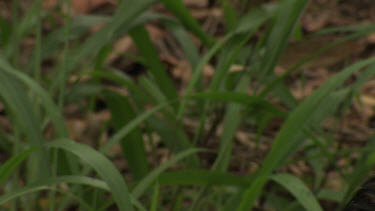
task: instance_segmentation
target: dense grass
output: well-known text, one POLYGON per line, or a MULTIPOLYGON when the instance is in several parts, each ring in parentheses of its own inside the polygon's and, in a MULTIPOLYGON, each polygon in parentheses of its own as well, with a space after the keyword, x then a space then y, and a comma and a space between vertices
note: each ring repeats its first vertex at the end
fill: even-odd
MULTIPOLYGON (((238 15, 230 1, 223 0, 218 3, 224 11, 225 34, 220 39, 206 33, 180 0, 133 0, 121 1, 113 15, 70 16, 58 8, 52 11, 43 10, 41 1, 32 1, 31 9, 23 12, 18 1, 12 0, 13 19, 0 18, 0 97, 12 129, 1 129, 0 154, 7 159, 0 167, 0 210, 64 210, 71 206, 81 210, 233 210, 246 211, 259 207, 277 210, 323 210, 322 201, 331 202, 339 208, 347 201, 375 164, 374 153, 371 149, 374 140, 369 141, 368 147, 360 149, 360 157, 351 171, 339 172, 345 183, 340 191, 327 189, 323 184, 325 167, 337 168, 334 157, 342 151, 331 151, 327 131, 322 130, 321 123, 328 118, 340 119, 337 113, 349 108, 359 90, 375 73, 375 58, 368 58, 345 67, 302 101, 295 99, 284 80, 312 58, 340 44, 374 32, 375 26, 348 27, 328 30, 323 33, 342 33, 344 37, 300 61, 281 75, 275 74, 274 70, 291 38, 300 30, 299 20, 307 4, 308 0, 286 0, 260 6, 238 15), (249 121, 259 137, 251 141, 258 143, 267 125, 275 118, 282 118, 283 122, 272 143, 271 148, 257 170, 249 172, 233 172, 230 167, 233 159, 235 133, 249 121), (92 139, 92 146, 77 142, 69 137, 64 114, 68 105, 82 105, 82 113, 95 113, 94 103, 102 100, 111 114, 111 120, 100 129, 106 134, 110 127, 114 131, 104 144, 92 139), (149 22, 161 24, 178 42, 192 68, 192 75, 187 85, 179 93, 167 67, 162 62, 145 26, 149 22), (145 66, 148 72, 136 80, 106 63, 114 42, 125 35, 130 35, 139 52, 139 56, 126 57, 145 66), (145 137, 152 138, 156 133, 163 145, 174 155, 166 162, 156 165, 147 158, 159 149, 147 152, 145 137), (280 169, 296 160, 308 162, 312 167, 313 175, 301 178, 280 169), (210 132, 205 129, 207 125, 216 125, 211 121, 215 116, 223 129, 219 138, 215 139, 215 148, 205 149, 210 132), (127 166, 125 174, 115 167, 113 155, 115 146, 120 146, 120 156, 126 160, 127 166), (203 80, 203 69, 208 62, 214 65, 214 75, 206 84, 203 80), (155 4, 163 4, 172 15, 166 16, 149 9, 155 4), (188 133, 184 122, 187 118, 197 123, 193 133, 188 133), (25 40, 32 38, 31 54, 23 52, 25 40), (55 23, 51 13, 59 13, 65 24, 55 23), (232 65, 241 65, 245 70, 238 72, 230 72, 232 65), (194 35, 202 44, 204 50, 199 50, 190 34, 194 35), (346 83, 355 72, 358 76, 354 82, 346 83), (95 32, 89 31, 99 24, 106 24, 95 32), (53 65, 46 69, 42 64, 51 60, 53 65), (46 33, 43 27, 47 22, 51 27, 46 33), (71 75, 82 79, 71 83, 71 75), (128 91, 126 95, 110 87, 128 91), (208 157, 215 157, 210 163, 208 157)), ((69 6, 66 1, 60 3, 69 6)))

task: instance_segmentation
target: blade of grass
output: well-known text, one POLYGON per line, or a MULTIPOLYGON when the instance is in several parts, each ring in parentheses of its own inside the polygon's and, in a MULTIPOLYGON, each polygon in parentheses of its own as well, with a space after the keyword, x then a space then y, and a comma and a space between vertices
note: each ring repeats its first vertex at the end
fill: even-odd
POLYGON ((220 0, 221 7, 223 8, 224 18, 225 28, 226 26, 227 31, 229 31, 233 30, 238 22, 237 12, 236 10, 230 1, 226 0, 220 0))
POLYGON ((182 23, 187 28, 199 38, 202 42, 204 44, 209 47, 211 47, 214 43, 215 42, 213 37, 204 32, 200 25, 196 20, 191 14, 189 10, 184 4, 181 0, 161 0, 161 1, 168 10, 172 12, 182 23))
MULTIPOLYGON (((215 43, 199 62, 193 70, 193 74, 187 87, 185 90, 185 95, 187 96, 191 95, 199 79, 201 74, 204 67, 225 45, 229 41, 236 35, 244 33, 248 33, 251 34, 255 32, 257 28, 261 26, 270 16, 271 13, 269 13, 265 10, 261 9, 257 9, 249 13, 243 17, 240 21, 238 26, 235 31, 228 34, 221 40, 215 43)), ((177 119, 180 119, 184 113, 186 105, 186 100, 183 99, 180 105, 177 115, 177 119)), ((226 71, 222 71, 220 74, 226 74, 226 71)), ((217 74, 214 75, 219 79, 213 79, 216 80, 223 78, 216 76, 217 74)), ((217 85, 219 85, 218 80, 217 85)))
POLYGON ((292 73, 298 70, 302 65, 311 60, 333 48, 348 41, 353 40, 372 32, 375 31, 375 30, 370 30, 368 31, 363 31, 347 36, 325 46, 307 56, 299 61, 294 65, 287 70, 281 75, 277 77, 276 77, 269 82, 262 91, 259 96, 264 97, 271 91, 276 87, 292 73))
POLYGON ((174 164, 183 159, 189 156, 197 153, 206 151, 207 150, 199 149, 188 149, 177 154, 172 158, 152 171, 143 179, 138 183, 132 191, 132 195, 133 195, 135 199, 137 199, 151 186, 153 182, 157 181, 158 178, 161 173, 165 171, 174 164))
MULTIPOLYGON (((122 150, 128 162, 129 167, 136 180, 139 180, 147 174, 149 168, 143 140, 142 134, 138 126, 133 130, 126 136, 122 139, 121 144, 122 150)), ((122 96, 113 92, 107 91, 104 95, 105 100, 111 113, 111 121, 117 131, 119 129, 131 121, 137 115, 131 105, 128 99, 124 96, 122 96)))
POLYGON ((271 176, 271 179, 289 191, 307 211, 323 211, 323 210, 313 193, 312 193, 300 179, 290 174, 277 174, 271 176))
MULTIPOLYGON (((81 62, 86 60, 90 57, 95 56, 103 46, 113 39, 118 31, 123 28, 124 25, 130 25, 131 22, 138 17, 151 5, 157 1, 155 0, 129 0, 125 2, 121 1, 121 2, 113 17, 109 23, 103 27, 97 32, 91 36, 80 46, 75 49, 79 50, 72 52, 71 60, 68 63, 66 69, 69 72, 77 66, 81 62), (128 5, 132 5, 131 7, 128 5)), ((59 84, 59 82, 63 78, 59 78, 55 80, 55 84, 59 84)), ((59 67, 56 69, 60 69, 59 67)), ((129 28, 126 29, 129 30, 129 28)))
MULTIPOLYGON (((2 66, 0 64, 0 95, 3 100, 6 110, 10 117, 11 121, 15 128, 14 129, 26 136, 28 146, 33 147, 41 147, 44 139, 41 130, 41 122, 40 118, 30 105, 33 105, 30 99, 26 94, 25 89, 19 81, 7 72, 4 71, 2 66)), ((46 177, 49 173, 48 171, 41 173, 40 168, 47 170, 47 156, 45 151, 39 151, 31 156, 28 162, 28 181, 31 181, 40 178, 46 177)), ((17 138, 14 148, 16 152, 21 148, 21 143, 17 138)))
POLYGON ((260 65, 260 71, 259 80, 264 81, 265 77, 270 75, 278 62, 282 53, 287 45, 290 36, 305 7, 309 0, 288 0, 282 2, 277 12, 276 19, 270 32, 269 36, 266 41, 266 51, 260 65))
POLYGON ((155 103, 150 100, 150 96, 146 95, 144 91, 144 90, 139 87, 133 80, 121 72, 115 71, 112 72, 108 71, 94 71, 92 72, 87 73, 95 79, 105 79, 110 81, 118 85, 126 87, 132 95, 135 100, 143 105, 146 104, 153 103, 155 103))
POLYGON ((157 182, 161 185, 184 185, 207 186, 215 185, 220 186, 236 186, 241 187, 249 185, 251 181, 250 177, 245 177, 237 176, 224 172, 216 171, 212 170, 198 169, 189 169, 187 170, 181 170, 162 173, 159 177, 157 182))
POLYGON ((17 167, 19 167, 22 162, 30 155, 32 151, 31 149, 27 149, 15 155, 8 160, 3 164, 0 167, 0 185, 1 185, 6 182, 5 181, 14 171, 17 167))
POLYGON ((0 66, 1 70, 6 72, 7 74, 11 75, 29 87, 37 96, 41 98, 44 107, 48 113, 51 120, 54 124, 59 136, 63 137, 67 137, 67 130, 65 126, 64 120, 59 111, 59 110, 48 93, 38 84, 35 81, 25 74, 9 65, 6 61, 0 58, 0 66))
POLYGON ((47 144, 47 147, 58 148, 72 153, 84 161, 96 171, 106 183, 110 189, 110 193, 111 192, 118 207, 122 211, 130 211, 134 210, 131 201, 131 196, 128 190, 128 188, 122 176, 113 164, 104 156, 93 149, 87 146, 82 144, 76 143, 68 139, 60 139, 54 141, 47 144))
POLYGON ((100 149, 101 152, 105 154, 109 152, 111 148, 112 147, 117 144, 126 136, 132 131, 140 124, 150 117, 158 111, 164 108, 169 105, 169 103, 165 103, 160 105, 159 105, 149 110, 138 116, 120 129, 119 129, 117 133, 110 138, 107 143, 104 144, 100 149))
POLYGON ((175 36, 182 48, 185 54, 185 55, 190 63, 192 68, 195 68, 198 63, 199 59, 199 54, 198 50, 191 37, 185 29, 179 24, 174 21, 170 21, 166 20, 162 22, 171 33, 175 36))
POLYGON ((169 100, 177 98, 177 93, 176 89, 167 74, 167 72, 164 67, 159 58, 157 51, 154 46, 147 32, 143 26, 140 26, 133 29, 129 32, 137 47, 144 59, 145 64, 149 69, 151 73, 157 84, 163 92, 163 93, 169 100))
POLYGON ((151 205, 149 210, 152 211, 157 211, 158 209, 158 204, 160 192, 159 189, 160 188, 157 182, 154 186, 154 190, 151 202, 151 205))
POLYGON ((339 86, 353 73, 366 66, 375 62, 375 58, 371 58, 357 63, 346 68, 325 83, 317 90, 313 94, 308 97, 291 113, 278 134, 277 135, 271 150, 266 157, 263 163, 263 165, 253 183, 244 192, 242 201, 240 205, 239 210, 243 211, 251 209, 255 201, 260 194, 272 171, 283 161, 289 156, 288 151, 299 142, 297 130, 299 131, 309 122, 310 118, 315 112, 319 112, 318 108, 322 101, 324 101, 329 94, 330 93, 339 86))
POLYGON ((364 152, 359 160, 357 161, 356 166, 349 178, 349 182, 347 190, 344 193, 341 203, 342 204, 341 208, 344 207, 355 193, 356 188, 358 188, 363 182, 368 175, 369 175, 373 168, 375 164, 375 151, 374 153, 373 149, 375 146, 375 136, 373 136, 369 141, 369 142, 366 148, 368 149, 364 151, 364 152))
MULTIPOLYGON (((224 116, 223 123, 223 131, 221 135, 220 141, 220 145, 218 155, 212 167, 213 169, 221 171, 226 171, 229 165, 232 153, 232 141, 234 137, 236 132, 242 121, 242 117, 241 113, 243 110, 243 106, 236 104, 230 104, 227 106, 227 110, 224 116)), ((249 82, 250 84, 250 79, 248 75, 244 75, 239 81, 235 91, 243 91, 247 89, 249 82)))
POLYGON ((260 110, 264 110, 273 114, 280 117, 285 117, 287 116, 286 112, 285 112, 281 110, 271 103, 257 96, 253 96, 246 94, 248 93, 234 92, 213 92, 209 91, 207 92, 203 92, 194 94, 192 98, 207 100, 217 102, 238 103, 242 104, 248 108, 254 107, 254 109, 260 110))
MULTIPOLYGON (((26 186, 0 196, 0 205, 12 200, 16 199, 16 198, 24 196, 28 194, 33 193, 40 191, 46 190, 59 191, 58 189, 54 188, 57 185, 63 183, 70 183, 75 184, 86 185, 92 187, 109 191, 107 184, 100 180, 94 179, 89 177, 79 176, 61 176, 63 177, 50 178, 30 184, 26 186)), ((87 209, 92 211, 92 208, 80 197, 74 195, 69 192, 65 191, 61 191, 62 194, 68 195, 68 197, 76 199, 79 203, 87 209)))

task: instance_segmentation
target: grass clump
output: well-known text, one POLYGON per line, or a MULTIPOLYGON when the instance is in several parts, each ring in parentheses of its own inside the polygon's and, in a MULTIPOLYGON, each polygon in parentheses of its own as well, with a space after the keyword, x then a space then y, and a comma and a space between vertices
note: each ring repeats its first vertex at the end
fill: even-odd
MULTIPOLYGON (((334 132, 326 130, 324 123, 328 121, 338 122, 350 108, 363 85, 374 77, 375 71, 375 58, 371 57, 347 64, 305 98, 296 98, 287 81, 298 73, 304 72, 303 64, 343 43, 360 38, 375 31, 373 25, 337 28, 321 32, 341 34, 341 38, 314 52, 279 74, 275 71, 291 39, 296 38, 301 29, 300 20, 308 4, 308 0, 286 0, 254 6, 238 15, 235 3, 225 0, 215 3, 223 13, 222 33, 208 33, 182 0, 137 0, 119 1, 109 14, 98 13, 74 15, 72 5, 67 1, 62 1, 53 8, 45 9, 42 1, 31 1, 29 10, 25 10, 22 1, 13 0, 8 6, 13 9, 11 15, 0 19, 0 99, 5 112, 0 117, 8 122, 1 131, 0 151, 3 163, 0 167, 0 208, 7 210, 220 210, 319 210, 332 205, 339 209, 348 201, 358 186, 369 175, 374 163, 371 138, 367 145, 350 151, 335 146, 334 132), (167 37, 174 42, 191 71, 190 77, 181 83, 173 75, 167 63, 159 55, 159 47, 152 30, 153 24, 163 29, 167 37), (323 171, 334 168, 342 185, 336 190, 327 186, 328 174, 323 171), (356 154, 355 165, 347 164, 342 171, 335 160, 340 156, 356 154), (304 176, 294 174, 287 168, 298 162, 308 163, 309 167, 304 176), (98 125, 85 134, 77 132, 77 121, 84 125, 98 125), (250 147, 243 153, 237 143, 239 134, 246 134, 245 145, 250 147), (137 52, 125 45, 120 53, 115 53, 120 41, 132 43, 137 52), (279 122, 276 129, 269 129, 271 124, 279 122), (254 155, 252 161, 240 157, 254 155), (136 76, 126 69, 134 69, 136 76), (91 115, 95 119, 83 119, 91 115), (207 73, 210 66, 215 70, 207 73), (357 79, 349 81, 354 74, 357 79)), ((248 1, 238 1, 239 5, 248 5, 248 1)))

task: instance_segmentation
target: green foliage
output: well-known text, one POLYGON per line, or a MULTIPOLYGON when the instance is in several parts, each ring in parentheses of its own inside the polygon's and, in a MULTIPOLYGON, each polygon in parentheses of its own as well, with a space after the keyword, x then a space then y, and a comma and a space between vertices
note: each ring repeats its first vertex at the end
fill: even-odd
MULTIPOLYGON (((114 15, 90 15, 72 16, 57 8, 66 23, 61 26, 54 22, 52 11, 42 10, 41 1, 34 1, 30 10, 21 17, 0 20, 0 99, 11 125, 11 131, 2 129, 0 135, 8 144, 1 144, 7 159, 0 167, 0 210, 63 210, 76 205, 81 210, 105 210, 116 206, 118 210, 162 210, 166 208, 176 210, 251 210, 264 200, 263 206, 288 210, 323 210, 319 200, 324 199, 338 204, 346 202, 375 165, 374 141, 370 140, 368 146, 360 149, 360 158, 352 171, 339 172, 345 183, 340 191, 324 188, 323 169, 335 166, 335 155, 346 152, 331 149, 333 139, 321 127, 323 120, 340 117, 338 113, 347 111, 360 88, 375 75, 375 58, 370 58, 348 65, 299 103, 284 80, 309 60, 342 43, 373 33, 375 29, 373 25, 329 29, 316 34, 342 33, 346 36, 306 57, 280 75, 275 74, 275 70, 291 38, 295 36, 303 40, 299 21, 308 0, 285 0, 270 4, 264 4, 238 15, 233 1, 221 0, 218 5, 223 9, 225 33, 220 39, 206 32, 181 0, 165 0, 159 1, 171 15, 160 14, 151 9, 157 1, 153 0, 120 0, 114 15), (145 25, 157 22, 177 41, 192 70, 191 79, 179 90, 161 58, 145 25), (242 161, 248 169, 250 160, 236 160, 236 134, 241 129, 251 127, 257 137, 248 141, 259 147, 260 138, 265 132, 266 126, 275 118, 281 119, 282 124, 270 146, 270 150, 259 163, 259 168, 236 175, 230 167, 242 161), (100 125, 100 135, 110 135, 103 143, 99 136, 84 144, 70 138, 65 113, 74 104, 83 114, 92 114, 97 101, 101 101, 111 116, 108 123, 100 125), (107 64, 114 42, 128 34, 139 51, 139 56, 122 54, 122 59, 143 65, 147 73, 139 77, 133 77, 107 64), (279 171, 296 160, 308 162, 314 174, 306 178, 279 171), (31 37, 35 40, 31 55, 21 52, 23 42, 31 37), (160 147, 172 154, 163 164, 154 159, 160 147), (208 80, 204 78, 204 69, 208 64, 214 67, 213 75, 208 80), (121 157, 126 161, 126 169, 117 169, 114 158, 121 157), (185 124, 186 119, 198 124, 188 130, 185 124), (233 73, 230 68, 236 65, 244 69, 233 73), (48 201, 48 209, 39 203, 43 198, 48 201), (42 27, 47 22, 51 31, 43 32, 42 27), (94 33, 91 29, 98 24, 105 24, 94 33), (353 74, 357 76, 355 82, 346 83, 353 74), (52 60, 53 67, 42 66, 52 60), (201 49, 196 46, 196 40, 202 43, 201 49), (212 135, 220 129, 220 137, 212 135), (276 188, 266 188, 268 184, 276 188)), ((19 1, 13 2, 14 12, 20 12, 19 1)))

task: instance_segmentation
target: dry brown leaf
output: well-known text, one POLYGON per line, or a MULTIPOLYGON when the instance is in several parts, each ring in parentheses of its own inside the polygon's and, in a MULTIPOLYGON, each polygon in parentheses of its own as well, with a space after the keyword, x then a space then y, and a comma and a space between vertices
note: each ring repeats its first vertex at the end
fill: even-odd
POLYGON ((106 61, 107 64, 111 63, 115 60, 123 53, 129 50, 134 44, 132 40, 129 36, 124 36, 114 43, 114 45, 113 49, 108 57, 106 61))

